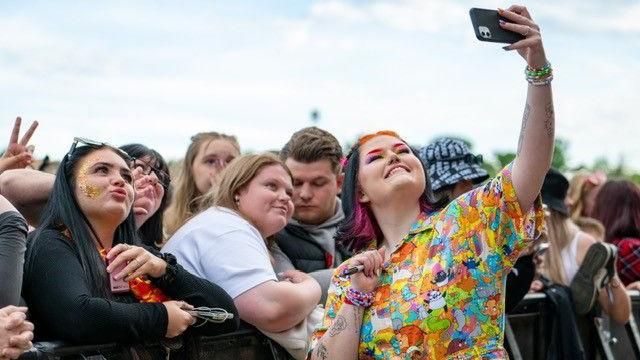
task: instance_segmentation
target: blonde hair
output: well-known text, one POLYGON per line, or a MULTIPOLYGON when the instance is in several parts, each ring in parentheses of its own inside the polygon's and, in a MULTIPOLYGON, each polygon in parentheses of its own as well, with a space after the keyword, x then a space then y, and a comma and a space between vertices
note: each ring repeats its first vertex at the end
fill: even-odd
POLYGON ((574 220, 573 220, 578 227, 583 231, 593 236, 597 241, 603 241, 606 234, 605 227, 600 221, 593 218, 584 217, 580 217, 574 220))
POLYGON ((590 191, 597 187, 598 183, 593 183, 593 179, 601 180, 601 178, 605 174, 593 173, 583 170, 574 175, 569 182, 569 187, 567 193, 567 200, 570 211, 570 217, 575 220, 585 215, 585 200, 590 191))
POLYGON ((549 247, 545 254, 544 263, 544 271, 549 278, 555 283, 568 286, 571 279, 566 279, 565 271, 562 260, 561 253, 564 248, 571 242, 569 226, 570 218, 552 209, 549 209, 545 219, 549 247))
POLYGON ((201 132, 191 137, 191 142, 188 148, 180 170, 172 200, 165 214, 165 227, 166 239, 171 236, 192 217, 198 213, 201 207, 200 204, 205 195, 199 194, 193 176, 193 164, 203 144, 216 140, 225 140, 232 144, 240 154, 240 146, 235 136, 228 135, 216 132, 201 132))

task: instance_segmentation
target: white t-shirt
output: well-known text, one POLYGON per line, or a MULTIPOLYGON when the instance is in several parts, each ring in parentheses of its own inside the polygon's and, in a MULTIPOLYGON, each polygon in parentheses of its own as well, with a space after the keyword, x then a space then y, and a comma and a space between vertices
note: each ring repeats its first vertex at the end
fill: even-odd
POLYGON ((172 253, 177 259, 179 264, 192 274, 210 281, 222 287, 231 297, 235 298, 250 289, 267 281, 278 281, 273 269, 265 242, 256 228, 235 212, 229 209, 220 207, 211 207, 191 219, 176 232, 162 249, 162 253, 172 253))

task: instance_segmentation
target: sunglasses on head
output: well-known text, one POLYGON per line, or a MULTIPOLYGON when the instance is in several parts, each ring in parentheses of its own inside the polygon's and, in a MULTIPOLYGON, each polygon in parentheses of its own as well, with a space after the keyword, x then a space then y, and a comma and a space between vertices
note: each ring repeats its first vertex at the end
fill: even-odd
POLYGON ((73 142, 67 155, 69 160, 72 158, 76 149, 78 144, 79 144, 95 148, 109 147, 119 153, 125 160, 129 165, 133 165, 135 158, 131 157, 128 153, 110 144, 105 142, 101 142, 80 137, 74 137, 73 142))

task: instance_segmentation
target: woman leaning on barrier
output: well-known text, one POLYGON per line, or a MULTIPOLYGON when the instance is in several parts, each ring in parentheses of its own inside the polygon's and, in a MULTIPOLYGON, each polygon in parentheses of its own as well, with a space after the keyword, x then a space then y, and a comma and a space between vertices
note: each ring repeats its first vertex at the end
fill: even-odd
POLYGON ((542 227, 543 214, 538 195, 551 160, 554 136, 554 112, 550 85, 551 71, 543 50, 539 29, 524 6, 512 6, 500 14, 513 23, 500 23, 503 28, 521 33, 526 38, 507 49, 517 49, 527 62, 528 88, 519 147, 515 160, 485 185, 467 193, 445 207, 435 201, 423 167, 408 145, 395 132, 383 131, 360 138, 348 157, 342 194, 346 214, 350 214, 337 236, 358 254, 336 269, 325 310, 324 322, 314 337, 310 359, 383 359, 507 358, 503 347, 504 321, 504 280, 522 249, 538 236, 542 227))
POLYGON ((220 288, 183 270, 170 255, 163 255, 141 245, 136 235, 134 216, 131 210, 134 199, 134 181, 136 169, 132 170, 131 158, 123 151, 103 143, 77 138, 61 162, 40 227, 31 235, 27 248, 23 289, 23 295, 29 306, 36 331, 36 340, 61 340, 76 343, 99 343, 110 342, 129 343, 158 340, 179 335, 196 322, 192 305, 221 308, 236 316, 220 324, 205 324, 200 330, 212 334, 234 331, 238 325, 237 313, 230 297, 220 288))

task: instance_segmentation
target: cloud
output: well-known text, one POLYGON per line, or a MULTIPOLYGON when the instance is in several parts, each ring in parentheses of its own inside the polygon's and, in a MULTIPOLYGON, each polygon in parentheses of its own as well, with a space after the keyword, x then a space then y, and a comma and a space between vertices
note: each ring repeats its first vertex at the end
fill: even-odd
POLYGON ((379 24, 403 31, 420 31, 433 32, 441 30, 450 25, 458 24, 467 19, 460 19, 460 13, 464 14, 468 9, 453 2, 445 1, 402 0, 404 1, 371 1, 360 5, 350 4, 346 2, 336 1, 320 2, 313 5, 311 9, 312 17, 324 20, 342 21, 352 23, 359 23, 366 22, 379 24))

